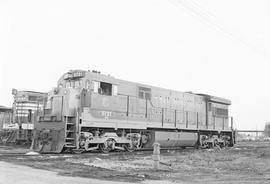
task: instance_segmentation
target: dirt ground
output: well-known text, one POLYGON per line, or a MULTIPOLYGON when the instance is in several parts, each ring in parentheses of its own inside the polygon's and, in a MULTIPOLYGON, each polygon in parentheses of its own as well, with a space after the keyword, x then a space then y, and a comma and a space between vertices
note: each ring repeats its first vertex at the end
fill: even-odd
POLYGON ((109 183, 151 183, 239 183, 270 183, 270 142, 239 142, 234 148, 202 150, 189 149, 173 150, 162 150, 161 155, 161 161, 167 165, 161 164, 159 170, 153 170, 152 151, 146 151, 130 153, 117 152, 106 154, 91 153, 79 154, 55 154, 33 155, 25 155, 29 150, 22 147, 0 146, 0 183, 23 183, 24 179, 30 183, 52 183, 52 181, 59 181, 53 183, 63 183, 67 184, 72 181, 76 181, 76 183, 98 183, 102 184, 109 183))

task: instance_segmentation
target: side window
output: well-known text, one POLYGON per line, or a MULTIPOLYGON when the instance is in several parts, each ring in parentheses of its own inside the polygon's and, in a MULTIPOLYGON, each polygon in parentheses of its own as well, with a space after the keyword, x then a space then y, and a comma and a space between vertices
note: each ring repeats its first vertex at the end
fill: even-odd
POLYGON ((116 85, 113 89, 113 85, 111 83, 101 82, 93 81, 94 88, 94 92, 99 94, 104 95, 111 96, 116 94, 117 96, 117 87, 116 85))
POLYGON ((139 91, 138 96, 140 99, 149 99, 150 101, 151 97, 151 88, 141 87, 139 87, 139 91))
POLYGON ((94 93, 98 93, 98 91, 100 87, 100 83, 96 81, 93 81, 94 93))
POLYGON ((99 94, 110 96, 112 95, 112 84, 103 82, 100 82, 99 94))
POLYGON ((226 109, 218 108, 213 109, 216 111, 214 111, 216 115, 224 116, 228 116, 228 110, 226 109))
POLYGON ((118 86, 114 85, 113 86, 113 96, 117 96, 118 94, 118 86))
POLYGON ((144 92, 143 91, 139 91, 139 97, 140 99, 144 99, 145 97, 144 96, 144 92))
POLYGON ((151 98, 151 94, 149 93, 145 93, 145 99, 149 99, 150 101, 151 98))

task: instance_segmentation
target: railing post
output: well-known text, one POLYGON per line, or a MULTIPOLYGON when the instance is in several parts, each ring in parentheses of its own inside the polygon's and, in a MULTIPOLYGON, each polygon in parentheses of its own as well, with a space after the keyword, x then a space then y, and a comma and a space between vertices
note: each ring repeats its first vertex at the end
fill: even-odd
POLYGON ((127 96, 127 109, 126 116, 129 116, 129 96, 127 96))
POLYGON ((148 102, 146 97, 146 109, 145 118, 147 118, 148 110, 148 102))
POLYGON ((186 113, 186 128, 188 128, 188 110, 186 113))
POLYGON ((197 111, 197 130, 199 127, 199 113, 197 111))
POLYGON ((225 118, 223 116, 222 120, 223 118, 223 125, 222 123, 223 127, 222 130, 224 130, 225 122, 224 123, 225 119, 224 121, 225 118))
POLYGON ((216 122, 215 121, 216 119, 214 115, 213 117, 213 129, 215 129, 215 124, 216 122))
POLYGON ((233 131, 233 117, 231 117, 231 128, 233 131))
POLYGON ((175 108, 175 126, 176 128, 177 120, 177 113, 176 115, 177 111, 175 108))
POLYGON ((162 123, 162 128, 164 124, 164 108, 162 108, 162 121, 161 119, 162 123))

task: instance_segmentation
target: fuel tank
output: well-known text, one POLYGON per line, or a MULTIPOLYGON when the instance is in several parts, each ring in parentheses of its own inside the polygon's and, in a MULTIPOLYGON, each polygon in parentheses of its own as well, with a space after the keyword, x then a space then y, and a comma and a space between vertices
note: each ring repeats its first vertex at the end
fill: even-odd
POLYGON ((152 146, 154 142, 158 142, 160 144, 161 148, 166 148, 185 147, 191 147, 195 146, 198 140, 198 134, 193 132, 172 132, 158 131, 154 131, 149 134, 151 134, 151 138, 144 147, 152 147, 152 146))

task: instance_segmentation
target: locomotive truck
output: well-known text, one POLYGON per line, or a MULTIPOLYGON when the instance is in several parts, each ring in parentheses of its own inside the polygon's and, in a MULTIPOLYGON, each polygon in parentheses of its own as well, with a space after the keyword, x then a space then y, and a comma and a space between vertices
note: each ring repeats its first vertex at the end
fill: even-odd
POLYGON ((34 126, 34 136, 32 144, 32 148, 36 151, 46 153, 59 153, 63 151, 72 151, 77 152, 98 150, 104 153, 114 150, 125 150, 130 152, 138 149, 151 148, 154 142, 158 142, 163 148, 230 146, 234 145, 234 131, 230 125, 229 108, 231 101, 226 99, 204 94, 195 94, 191 92, 180 92, 123 80, 117 79, 109 75, 105 75, 96 71, 70 70, 59 79, 56 87, 49 92, 43 106, 43 112, 38 118, 34 126))

